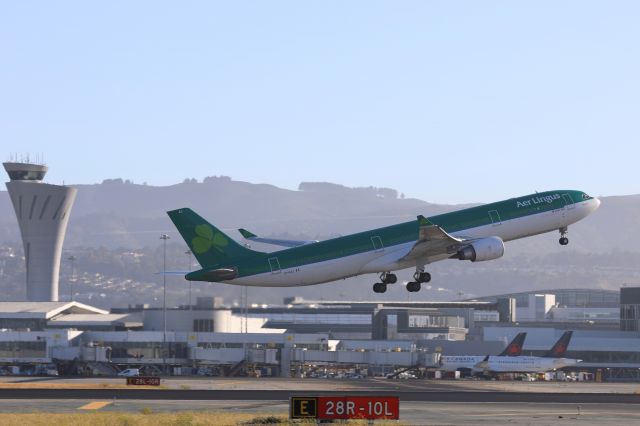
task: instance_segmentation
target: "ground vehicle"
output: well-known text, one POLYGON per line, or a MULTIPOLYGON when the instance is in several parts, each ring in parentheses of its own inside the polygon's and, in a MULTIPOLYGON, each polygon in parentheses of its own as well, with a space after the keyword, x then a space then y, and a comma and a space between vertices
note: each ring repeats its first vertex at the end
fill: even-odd
POLYGON ((132 377, 139 376, 140 374, 140 370, 137 368, 128 368, 130 369, 126 369, 118 373, 117 375, 121 377, 132 377))

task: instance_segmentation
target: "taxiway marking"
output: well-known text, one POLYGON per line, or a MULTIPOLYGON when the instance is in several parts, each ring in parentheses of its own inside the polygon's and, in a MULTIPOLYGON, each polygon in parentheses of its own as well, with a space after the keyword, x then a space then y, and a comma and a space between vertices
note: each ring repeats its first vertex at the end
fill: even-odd
POLYGON ((82 406, 77 409, 82 410, 97 410, 109 405, 112 404, 112 401, 94 401, 82 406))

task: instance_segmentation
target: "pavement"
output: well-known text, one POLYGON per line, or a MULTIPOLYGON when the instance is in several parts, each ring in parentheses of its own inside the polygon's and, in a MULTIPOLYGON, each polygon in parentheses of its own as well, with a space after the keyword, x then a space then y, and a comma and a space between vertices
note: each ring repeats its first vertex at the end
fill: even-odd
MULTIPOLYGON (((529 403, 520 404, 508 403, 464 403, 400 402, 400 425, 554 425, 568 425, 599 426, 605 424, 631 425, 640 423, 640 412, 637 405, 619 404, 583 404, 529 403)), ((0 420, 2 413, 40 413, 44 412, 57 413, 85 413, 90 411, 125 412, 139 413, 144 412, 213 411, 256 414, 256 416, 287 414, 288 404, 282 401, 231 401, 227 400, 211 401, 164 401, 132 400, 98 401, 69 399, 45 400, 2 399, 0 403, 0 420)))
POLYGON ((0 377, 0 413, 48 412, 52 413, 125 412, 221 411, 264 415, 288 413, 288 398, 293 395, 396 395, 400 397, 400 424, 417 425, 429 424, 448 425, 535 425, 561 424, 565 425, 640 424, 640 383, 506 382, 468 380, 390 380, 380 378, 353 380, 260 378, 164 378, 160 388, 142 388, 126 387, 124 378, 72 378, 0 377))
MULTIPOLYGON (((542 382, 463 380, 388 379, 382 378, 354 379, 345 379, 245 378, 202 377, 174 377, 162 378, 161 389, 190 390, 262 390, 275 391, 279 390, 290 391, 367 391, 474 392, 579 393, 599 393, 640 394, 640 383, 552 382, 542 382)), ((128 388, 125 378, 102 378, 94 377, 88 378, 0 376, 0 389, 35 388, 99 389, 120 388, 128 388)))
POLYGON ((248 401, 288 401, 291 396, 399 396, 401 401, 444 402, 464 402, 483 403, 487 402, 508 403, 570 403, 574 404, 593 403, 613 403, 636 404, 640 409, 640 394, 618 393, 560 393, 526 392, 472 391, 458 392, 454 391, 396 390, 375 391, 369 390, 302 391, 288 390, 228 390, 156 389, 0 389, 0 399, 23 399, 27 400, 44 399, 69 399, 84 400, 88 399, 105 400, 151 400, 162 401, 169 400, 202 401, 225 400, 248 401))

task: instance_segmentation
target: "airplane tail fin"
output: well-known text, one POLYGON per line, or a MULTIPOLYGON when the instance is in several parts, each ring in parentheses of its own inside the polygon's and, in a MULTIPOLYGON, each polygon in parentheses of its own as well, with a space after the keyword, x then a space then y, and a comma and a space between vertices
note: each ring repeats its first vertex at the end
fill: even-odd
POLYGON ((202 267, 206 268, 230 262, 237 258, 257 253, 241 245, 235 241, 213 225, 208 222, 188 207, 176 210, 168 211, 168 215, 202 267))
POLYGON ((515 338, 509 344, 498 356, 521 356, 522 352, 523 345, 526 337, 527 332, 522 332, 517 334, 515 338))
POLYGON ((572 336, 573 331, 566 331, 554 345, 551 349, 545 356, 546 357, 560 358, 565 356, 572 336))

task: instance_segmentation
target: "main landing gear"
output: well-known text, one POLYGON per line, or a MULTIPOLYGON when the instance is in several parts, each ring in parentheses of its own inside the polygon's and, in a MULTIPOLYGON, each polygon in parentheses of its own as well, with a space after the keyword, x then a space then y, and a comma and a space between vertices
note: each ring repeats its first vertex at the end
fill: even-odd
POLYGON ((397 281, 397 276, 389 272, 385 272, 380 274, 380 278, 381 282, 373 284, 373 291, 376 293, 382 293, 386 292, 387 288, 387 284, 395 284, 397 281))
POLYGON ((560 228, 559 231, 561 236, 559 240, 560 245, 567 245, 569 244, 569 240, 566 236, 567 232, 568 234, 568 228, 566 227, 562 227, 564 228, 560 228))
MULTIPOLYGON (((416 292, 420 291, 421 287, 421 283, 427 283, 431 281, 431 273, 425 272, 423 268, 418 268, 413 277, 415 281, 407 283, 406 287, 409 292, 416 292)), ((385 272, 380 275, 380 282, 373 284, 373 291, 376 293, 385 293, 387 289, 387 284, 395 284, 397 281, 397 276, 394 274, 389 272, 385 272)))
POLYGON ((413 276, 415 281, 407 283, 406 288, 409 292, 416 292, 420 291, 421 287, 421 283, 427 283, 431 281, 431 273, 425 272, 423 268, 418 268, 413 276))

